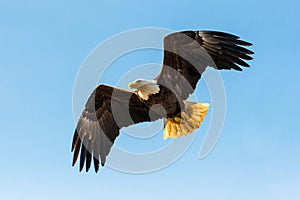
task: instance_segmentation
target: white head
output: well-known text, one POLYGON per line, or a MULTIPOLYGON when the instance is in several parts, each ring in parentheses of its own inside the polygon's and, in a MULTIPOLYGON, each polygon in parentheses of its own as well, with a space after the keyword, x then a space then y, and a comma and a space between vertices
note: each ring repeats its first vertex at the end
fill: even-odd
POLYGON ((148 100, 149 96, 149 95, 158 93, 159 91, 160 90, 158 84, 157 86, 157 81, 153 80, 138 79, 134 81, 130 83, 129 82, 128 88, 133 89, 133 88, 138 90, 137 92, 140 97, 145 100, 148 100))
POLYGON ((138 79, 137 79, 134 81, 129 83, 128 88, 131 89, 139 89, 144 86, 148 85, 152 85, 155 84, 156 86, 156 81, 152 80, 138 79))

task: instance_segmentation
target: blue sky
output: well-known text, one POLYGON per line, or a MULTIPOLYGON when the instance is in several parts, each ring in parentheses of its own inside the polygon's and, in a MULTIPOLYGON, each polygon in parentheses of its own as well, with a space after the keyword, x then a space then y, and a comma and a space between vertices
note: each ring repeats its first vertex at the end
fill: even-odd
MULTIPOLYGON (((202 1, 114 1, 107 2, 97 1, 28 1, 0 0, 0 108, 1 146, 0 185, 1 199, 84 199, 209 199, 216 200, 231 199, 300 199, 299 146, 300 136, 298 131, 300 106, 299 81, 300 29, 298 9, 300 5, 297 1, 202 1), (72 97, 73 87, 79 67, 92 49, 109 37, 129 29, 154 26, 177 30, 194 29, 208 29, 225 31, 237 34, 252 42, 255 55, 250 68, 241 73, 237 72, 222 72, 227 98, 227 115, 222 135, 216 146, 209 156, 202 160, 198 160, 199 146, 205 136, 199 131, 193 144, 179 160, 167 168, 153 173, 138 175, 128 174, 105 168, 99 173, 78 173, 78 169, 71 166, 70 142, 75 127, 72 110, 72 97)), ((135 61, 134 55, 129 58, 125 68, 132 69, 128 63, 138 64, 160 62, 161 56, 154 52, 153 60, 146 52, 135 61)), ((126 137, 121 136, 120 145, 126 146, 126 137)), ((201 89, 206 89, 200 83, 196 93, 201 95, 201 89)), ((137 151, 142 147, 137 144, 137 151)))

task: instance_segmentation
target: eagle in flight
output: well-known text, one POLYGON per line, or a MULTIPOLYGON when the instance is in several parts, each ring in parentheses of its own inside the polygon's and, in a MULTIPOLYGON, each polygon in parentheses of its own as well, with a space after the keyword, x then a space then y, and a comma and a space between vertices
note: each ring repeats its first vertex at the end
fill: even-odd
POLYGON ((251 60, 252 51, 244 47, 253 45, 247 41, 240 40, 238 36, 222 32, 212 31, 184 31, 173 33, 166 36, 164 40, 163 61, 161 71, 155 79, 149 80, 139 79, 129 83, 128 87, 135 90, 126 90, 102 84, 98 85, 91 94, 78 121, 73 138, 71 149, 73 153, 73 160, 72 165, 74 166, 79 156, 79 170, 82 171, 84 164, 87 172, 90 168, 93 159, 95 172, 98 172, 100 163, 104 166, 106 159, 115 140, 120 133, 120 129, 137 123, 154 121, 160 119, 164 119, 164 130, 163 135, 164 139, 181 137, 189 134, 199 127, 209 108, 209 104, 187 101, 190 94, 192 94, 202 74, 208 66, 212 67, 218 70, 235 70, 242 71, 241 67, 250 67, 244 60, 251 60))

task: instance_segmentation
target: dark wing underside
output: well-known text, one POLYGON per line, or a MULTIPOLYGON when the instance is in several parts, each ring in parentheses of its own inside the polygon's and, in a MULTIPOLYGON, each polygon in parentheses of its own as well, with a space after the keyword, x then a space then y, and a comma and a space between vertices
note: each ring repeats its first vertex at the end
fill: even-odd
POLYGON ((253 44, 240 40, 238 36, 221 32, 209 31, 185 31, 171 34, 165 37, 164 42, 164 49, 163 66, 161 72, 156 79, 158 83, 165 86, 171 90, 182 99, 188 99, 189 94, 193 93, 198 81, 201 77, 201 75, 205 70, 208 65, 217 69, 232 69, 241 71, 240 66, 249 67, 249 66, 244 60, 250 60, 253 58, 249 56, 254 53, 242 46, 250 46, 253 44))
POLYGON ((73 164, 74 166, 80 154, 80 172, 86 165, 86 172, 90 169, 92 158, 93 160, 96 173, 99 169, 99 162, 101 161, 102 166, 105 164, 106 158, 116 138, 119 134, 119 130, 123 127, 129 126, 129 125, 141 122, 150 121, 150 118, 148 114, 148 107, 133 93, 127 91, 104 85, 99 85, 92 93, 87 102, 84 110, 79 120, 73 137, 72 148, 72 152, 74 151, 72 166, 73 164))

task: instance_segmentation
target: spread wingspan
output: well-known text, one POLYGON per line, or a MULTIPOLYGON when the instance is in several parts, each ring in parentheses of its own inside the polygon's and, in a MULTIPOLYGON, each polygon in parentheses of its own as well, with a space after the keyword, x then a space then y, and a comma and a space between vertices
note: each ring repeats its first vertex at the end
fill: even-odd
POLYGON ((142 122, 151 121, 165 117, 167 132, 165 132, 165 137, 176 137, 190 133, 195 129, 199 127, 202 118, 207 111, 208 107, 198 103, 184 103, 190 94, 192 94, 202 74, 208 66, 218 69, 227 69, 242 70, 240 66, 249 67, 245 60, 251 60, 253 52, 244 47, 253 45, 252 44, 241 40, 237 36, 221 32, 209 31, 184 31, 167 35, 164 40, 164 50, 163 65, 160 73, 155 79, 159 87, 159 93, 155 93, 144 99, 140 99, 136 93, 104 85, 99 85, 93 92, 89 98, 82 114, 77 124, 72 143, 73 161, 73 166, 80 156, 80 172, 85 165, 87 171, 89 170, 93 159, 95 171, 99 171, 99 163, 103 166, 114 142, 118 135, 121 128, 134 124, 142 122), (166 116, 162 116, 161 111, 157 111, 150 119, 149 114, 151 105, 159 104, 163 106, 166 111, 166 116))

